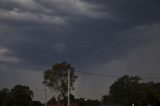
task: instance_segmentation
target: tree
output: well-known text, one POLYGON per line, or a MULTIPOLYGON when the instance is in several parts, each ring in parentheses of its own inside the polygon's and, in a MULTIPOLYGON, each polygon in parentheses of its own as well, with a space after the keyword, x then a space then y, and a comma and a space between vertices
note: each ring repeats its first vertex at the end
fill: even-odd
POLYGON ((140 92, 137 92, 139 88, 139 82, 141 79, 141 78, 137 76, 133 77, 129 77, 128 75, 124 75, 124 76, 120 78, 112 84, 110 88, 109 95, 111 98, 112 102, 123 105, 132 105, 132 103, 136 103, 137 102, 137 98, 140 98, 138 97, 139 95, 138 93, 140 92))
POLYGON ((78 98, 80 99, 76 99, 76 100, 78 104, 78 106, 100 106, 101 102, 100 104, 100 101, 96 100, 94 100, 83 98, 78 98))
POLYGON ((42 106, 42 103, 39 101, 33 101, 32 104, 32 106, 42 106))
POLYGON ((44 78, 43 84, 48 87, 54 91, 58 92, 62 97, 63 97, 65 106, 67 105, 66 95, 68 90, 68 70, 70 70, 70 84, 71 88, 69 89, 74 89, 73 85, 75 81, 77 78, 77 77, 74 73, 74 67, 70 66, 72 65, 65 62, 61 62, 63 63, 58 63, 52 66, 52 68, 45 71, 44 73, 43 80, 44 78))
POLYGON ((28 86, 18 85, 17 85, 12 89, 11 89, 10 93, 11 103, 12 105, 10 106, 32 106, 32 99, 33 93, 28 86))
POLYGON ((140 105, 144 105, 151 104, 153 106, 159 106, 160 104, 160 88, 159 83, 149 82, 147 83, 142 83, 140 84, 141 88, 139 95, 139 97, 143 98, 143 104, 141 103, 140 105))
POLYGON ((102 96, 102 102, 101 100, 102 104, 112 104, 112 101, 110 96, 109 95, 106 95, 102 96))
POLYGON ((137 106, 147 106, 149 103, 152 106, 159 106, 160 104, 160 83, 149 82, 145 83, 140 82, 141 78, 137 76, 131 77, 127 75, 125 75, 117 80, 112 84, 110 88, 109 95, 105 96, 104 96, 103 100, 113 104, 114 103, 122 105, 130 106, 134 103, 137 106))
POLYGON ((72 94, 70 94, 70 100, 71 102, 75 102, 75 96, 72 94))
POLYGON ((28 86, 18 85, 16 85, 13 89, 9 90, 8 88, 3 88, 5 89, 0 90, 0 106, 32 106, 32 99, 33 93, 29 88, 28 86))
POLYGON ((10 102, 9 89, 7 88, 5 88, 1 90, 0 93, 0 106, 10 106, 10 102))
POLYGON ((160 106, 160 83, 155 83, 154 85, 155 91, 156 101, 157 99, 156 104, 158 106, 160 106))
POLYGON ((47 106, 48 105, 56 104, 57 102, 55 97, 53 97, 47 102, 47 106))

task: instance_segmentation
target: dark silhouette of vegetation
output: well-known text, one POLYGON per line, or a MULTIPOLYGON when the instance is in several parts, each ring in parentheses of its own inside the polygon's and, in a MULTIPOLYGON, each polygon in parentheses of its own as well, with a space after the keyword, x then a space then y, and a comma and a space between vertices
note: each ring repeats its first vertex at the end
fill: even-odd
POLYGON ((103 102, 106 104, 118 104, 128 106, 132 106, 130 105, 135 104, 135 106, 147 106, 149 103, 152 106, 160 106, 160 83, 156 83, 150 82, 145 83, 140 82, 141 80, 141 78, 137 76, 133 77, 131 77, 127 75, 124 76, 120 78, 112 84, 110 88, 109 95, 107 95, 103 96, 103 102))
POLYGON ((75 96, 72 94, 70 94, 70 102, 74 103, 75 101, 75 96))
POLYGON ((56 98, 54 97, 52 97, 49 101, 48 99, 47 105, 50 105, 58 103, 57 102, 56 98))
POLYGON ((52 68, 45 71, 44 73, 44 77, 43 77, 44 79, 43 84, 48 87, 54 91, 59 93, 63 98, 65 106, 67 105, 67 98, 66 94, 67 96, 68 86, 68 70, 70 70, 70 84, 71 88, 69 89, 74 89, 73 85, 75 81, 77 78, 77 77, 74 73, 74 67, 70 66, 72 65, 65 62, 61 62, 63 63, 58 63, 52 66, 52 68))
MULTIPOLYGON (((79 106, 99 106, 102 104, 106 105, 121 106, 132 106, 133 103, 136 106, 148 106, 149 104, 152 106, 160 106, 160 83, 148 82, 142 82, 141 78, 137 76, 132 76, 124 75, 124 76, 116 80, 110 87, 109 93, 108 95, 104 95, 102 101, 96 100, 84 99, 86 98, 75 99, 74 95, 70 94, 70 102, 79 106)), ((71 86, 73 89, 73 84, 77 77, 77 76, 74 75, 74 70, 72 66, 66 63, 61 63, 53 66, 53 68, 44 72, 44 84, 50 88, 54 90, 59 92, 60 95, 59 98, 52 97, 47 103, 49 105, 56 104, 61 103, 59 104, 65 103, 67 98, 66 93, 68 89, 67 88, 67 82, 68 84, 67 77, 68 69, 71 69, 71 86), (56 85, 56 83, 58 84, 60 85, 56 85), (64 95, 61 94, 64 93, 64 95), (63 92, 60 91, 62 90, 63 92)), ((0 106, 45 106, 39 101, 32 101, 33 93, 28 86, 20 85, 16 85, 15 87, 11 89, 5 88, 1 90, 0 91, 0 106)))
POLYGON ((10 92, 8 88, 5 88, 1 90, 0 93, 0 106, 10 106, 11 102, 10 100, 10 96, 9 92, 10 92))
MULTIPOLYGON (((50 105, 57 104, 59 104, 62 103, 60 104, 64 103, 64 100, 60 98, 60 96, 57 97, 57 98, 53 96, 50 100, 48 100, 47 104, 50 105)), ((75 98, 73 94, 70 94, 70 103, 76 103, 76 102, 75 98)), ((67 98, 68 100, 68 97, 67 98)))
POLYGON ((28 86, 18 85, 17 85, 12 89, 10 90, 6 88, 1 90, 0 93, 0 106, 32 106, 32 100, 33 92, 30 90, 28 86))
POLYGON ((83 98, 79 98, 81 99, 76 99, 76 104, 77 102, 78 106, 100 106, 100 104, 101 104, 99 100, 94 100, 83 98))
POLYGON ((32 106, 43 106, 43 104, 39 101, 33 101, 32 104, 32 106))

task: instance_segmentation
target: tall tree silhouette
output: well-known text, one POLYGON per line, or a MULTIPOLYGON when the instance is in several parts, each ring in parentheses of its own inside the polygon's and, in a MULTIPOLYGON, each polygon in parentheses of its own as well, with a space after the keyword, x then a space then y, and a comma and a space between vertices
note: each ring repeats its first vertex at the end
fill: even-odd
POLYGON ((63 97, 65 106, 67 105, 67 99, 66 101, 67 96, 66 96, 68 89, 68 70, 70 70, 70 86, 71 88, 69 89, 74 89, 73 85, 75 81, 77 78, 77 77, 74 72, 74 67, 70 66, 72 65, 65 62, 61 62, 63 63, 58 63, 52 66, 52 68, 45 71, 44 74, 44 79, 43 84, 48 87, 54 91, 58 93, 63 97))

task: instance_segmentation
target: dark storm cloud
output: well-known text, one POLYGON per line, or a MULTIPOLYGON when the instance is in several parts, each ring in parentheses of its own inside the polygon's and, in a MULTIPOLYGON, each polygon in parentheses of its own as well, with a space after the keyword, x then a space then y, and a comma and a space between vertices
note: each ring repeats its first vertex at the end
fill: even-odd
POLYGON ((130 3, 128 0, 129 3, 125 5, 117 5, 117 7, 121 8, 119 9, 118 9, 114 12, 121 17, 126 19, 128 23, 129 22, 130 22, 134 25, 141 24, 152 24, 158 22, 156 21, 160 21, 159 17, 160 17, 159 13, 158 15, 158 10, 160 10, 159 3, 160 5, 160 2, 156 0, 156 1, 149 2, 151 1, 147 0, 143 0, 138 2, 136 2, 132 0, 130 3), (119 10, 122 9, 121 11, 119 10))
MULTIPOLYGON (((96 3, 97 4, 102 4, 106 6, 106 11, 110 12, 113 16, 119 19, 119 23, 118 24, 113 22, 113 24, 116 26, 113 26, 121 30, 122 29, 124 29, 139 25, 148 24, 153 24, 160 21, 160 16, 159 12, 160 8, 160 1, 158 0, 151 1, 149 0, 128 0, 130 1, 126 0, 99 0, 101 1, 96 0, 92 0, 92 2, 96 3)), ((90 0, 88 0, 86 1, 91 2, 90 0)))
MULTIPOLYGON (((71 32, 67 30, 68 28, 66 27, 75 27, 71 25, 67 26, 64 26, 65 23, 70 23, 74 18, 79 16, 83 18, 86 16, 86 17, 95 18, 101 17, 103 14, 105 17, 105 13, 104 13, 100 11, 93 11, 93 9, 100 8, 100 7, 94 4, 87 4, 84 2, 79 1, 73 2, 69 0, 68 1, 68 2, 61 0, 63 1, 46 1, 44 4, 43 1, 23 0, 14 0, 16 1, 9 0, 5 0, 7 1, 2 0, 1 3, 1 12, 0 10, 1 18, 1 24, 2 22, 1 28, 6 30, 2 31, 3 32, 1 33, 6 35, 1 35, 1 40, 3 43, 0 45, 6 45, 16 53, 18 57, 28 61, 33 61, 33 63, 38 63, 38 64, 42 61, 48 60, 52 62, 54 57, 54 61, 65 58, 62 53, 62 55, 59 55, 55 50, 58 50, 59 46, 55 49, 55 45, 58 45, 63 43, 64 47, 63 46, 64 50, 66 46, 65 47, 66 40, 72 38, 72 30, 71 32), (69 16, 72 15, 76 17, 71 18, 67 19, 65 18, 69 16), (59 5, 63 5, 60 8, 59 5), (45 54, 47 56, 42 56, 45 54), (43 57, 47 59, 44 60, 43 57)), ((69 59, 71 54, 69 53, 67 56, 69 55, 69 59)))
POLYGON ((123 35, 125 31, 129 28, 135 27, 139 25, 145 25, 150 23, 154 23, 159 21, 160 17, 158 14, 159 6, 158 7, 159 2, 157 1, 130 1, 122 0, 124 1, 100 1, 97 4, 92 1, 89 2, 76 0, 72 1, 68 0, 68 1, 63 0, 59 1, 58 0, 52 1, 39 1, 27 0, 29 1, 21 0, 23 1, 17 0, 13 1, 9 0, 4 1, 2 0, 1 3, 1 18, 3 21, 6 20, 2 25, 6 23, 11 24, 10 20, 12 20, 11 32, 12 32, 12 27, 14 27, 13 33, 7 32, 9 31, 4 32, 6 36, 1 35, 4 40, 9 40, 10 45, 8 46, 12 49, 17 53, 17 56, 26 60, 31 64, 33 63, 40 64, 50 64, 54 61, 61 60, 68 60, 74 63, 75 62, 81 63, 82 61, 86 61, 86 63, 92 61, 109 61, 120 57, 127 54, 128 50, 137 46, 142 45, 140 44, 147 41, 145 40, 142 41, 143 38, 139 37, 135 38, 132 43, 123 35), (61 48, 65 49, 64 53, 59 53, 61 48), (55 46, 63 44, 63 48, 62 46, 55 47, 55 46), (78 16, 83 20, 77 20, 78 16), (68 25, 64 26, 63 23, 68 23, 68 25), (12 39, 9 39, 9 35, 13 37, 12 39), (62 25, 57 25, 59 23, 62 25))

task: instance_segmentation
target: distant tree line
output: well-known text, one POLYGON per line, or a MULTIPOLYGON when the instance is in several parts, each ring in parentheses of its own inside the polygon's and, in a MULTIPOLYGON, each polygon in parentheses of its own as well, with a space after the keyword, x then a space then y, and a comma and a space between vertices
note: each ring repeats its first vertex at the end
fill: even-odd
POLYGON ((28 86, 20 85, 16 85, 15 87, 11 89, 5 88, 1 90, 0 91, 0 106, 42 106, 42 105, 40 101, 32 101, 33 93, 28 86))
POLYGON ((124 75, 124 76, 115 81, 110 87, 109 94, 104 96, 103 97, 103 103, 106 104, 114 104, 126 106, 132 106, 133 103, 136 106, 149 106, 147 105, 156 106, 160 106, 160 83, 148 82, 142 82, 140 77, 136 76, 132 76, 124 75))
MULTIPOLYGON (((126 75, 116 80, 110 87, 109 94, 103 96, 103 100, 102 101, 98 100, 94 100, 83 98, 75 99, 74 95, 70 94, 70 99, 71 103, 75 103, 79 106, 98 106, 102 104, 104 105, 125 106, 132 106, 133 103, 136 106, 160 106, 160 83, 150 82, 142 82, 140 77, 136 76, 130 76, 126 75)), ((1 90, 0 91, 0 106, 45 106, 39 101, 34 101, 32 100, 33 96, 33 93, 28 86, 21 85, 17 85, 11 89, 5 88, 1 90)), ((58 101, 55 97, 53 97, 46 103, 49 105, 51 104, 64 103, 64 99, 60 97, 58 101)))
MULTIPOLYGON (((79 106, 98 106, 102 104, 104 105, 125 106, 132 106, 133 103, 136 106, 149 106, 147 105, 156 106, 160 106, 160 83, 150 82, 144 82, 140 77, 136 76, 131 76, 125 75, 120 78, 118 78, 110 87, 108 95, 104 95, 102 101, 98 100, 92 100, 84 98, 75 99, 74 95, 70 94, 70 99, 71 103, 75 103, 79 106)), ((68 72, 70 72, 70 90, 74 90, 74 83, 78 77, 75 74, 74 68, 72 65, 65 62, 61 62, 63 63, 58 63, 54 65, 49 69, 45 70, 43 74, 43 84, 48 87, 59 95, 59 98, 52 97, 47 103, 48 105, 53 104, 62 103, 66 106, 67 106, 68 80, 68 72)), ((0 91, 0 106, 43 106, 41 102, 39 101, 34 101, 32 100, 33 96, 33 92, 28 86, 20 85, 16 85, 15 87, 11 89, 5 88, 1 90, 0 91)))

